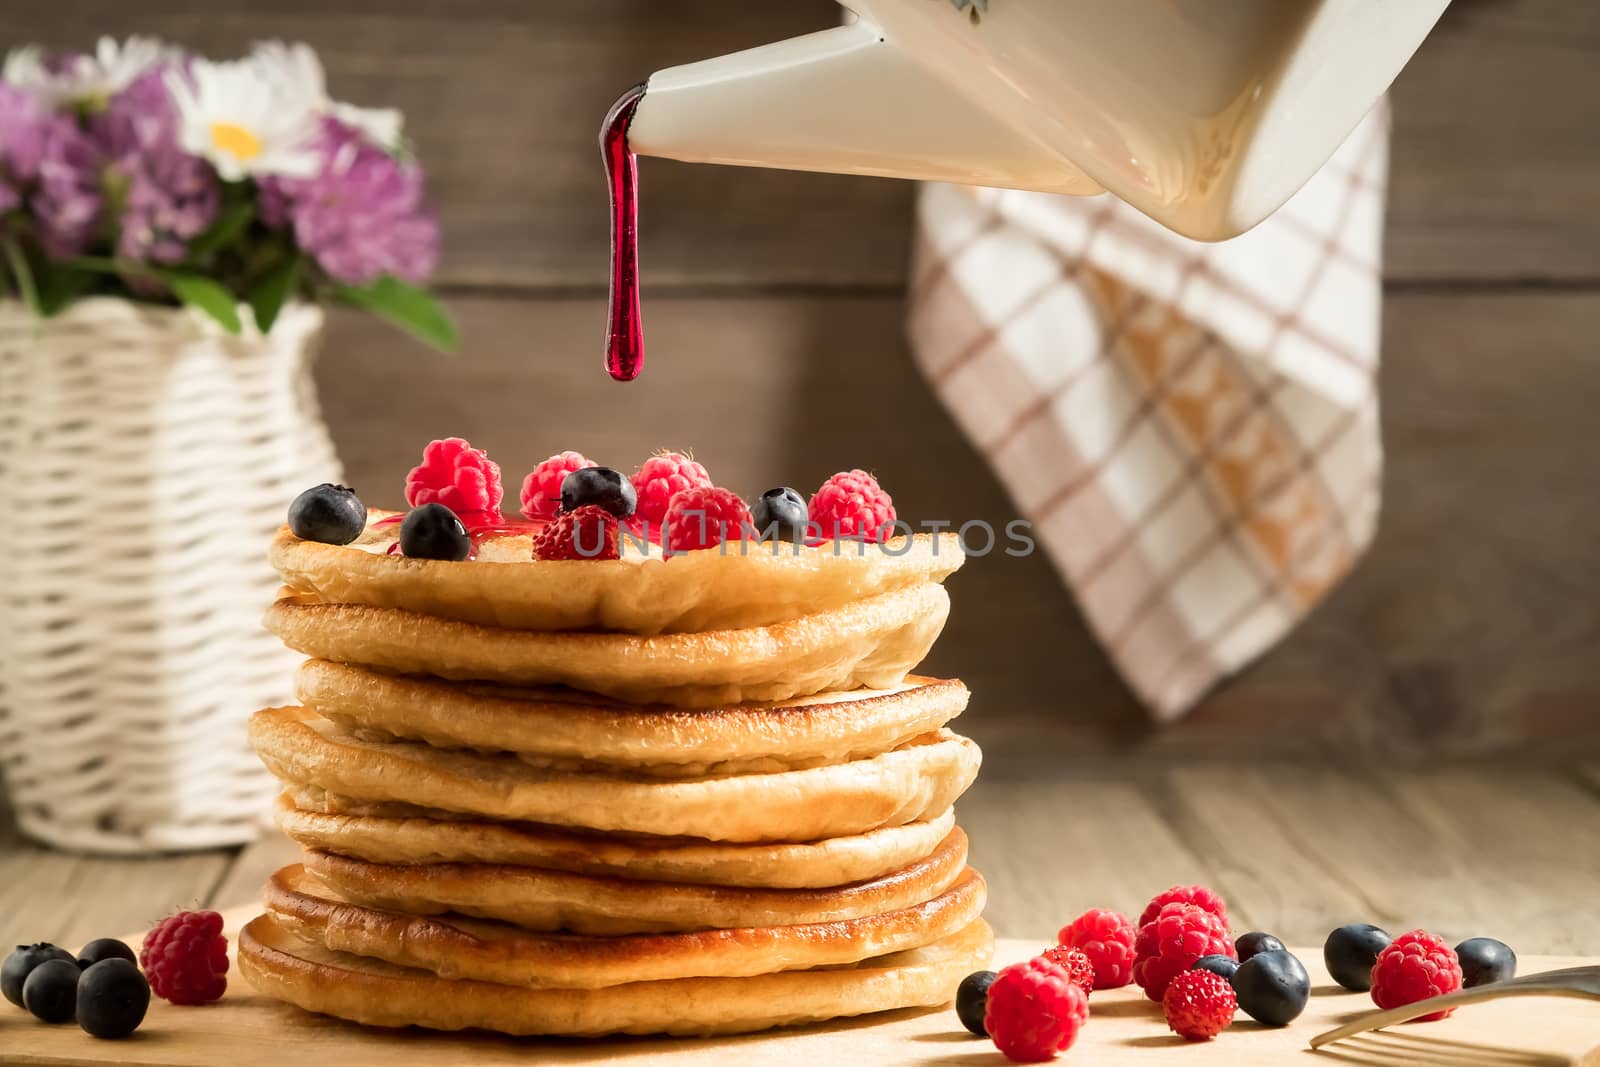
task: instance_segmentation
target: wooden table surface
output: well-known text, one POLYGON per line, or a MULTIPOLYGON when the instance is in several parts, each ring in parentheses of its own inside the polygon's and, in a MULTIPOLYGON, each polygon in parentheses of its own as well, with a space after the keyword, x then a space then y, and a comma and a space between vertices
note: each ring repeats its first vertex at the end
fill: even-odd
MULTIPOLYGON (((965 1032, 951 1010, 902 1011, 756 1034, 712 1039, 656 1038, 562 1041, 365 1028, 306 1013, 257 994, 247 986, 231 988, 221 1004, 208 1009, 176 1008, 157 1001, 134 1039, 96 1043, 71 1026, 49 1027, 0 1010, 0 1061, 39 1067, 78 1067, 101 1063, 142 1067, 272 1067, 304 1060, 347 1067, 512 1067, 526 1063, 627 1067, 691 1067, 713 1060, 781 1067, 870 1064, 876 1067, 999 1067, 1005 1062, 992 1045, 965 1032)), ((1447 1020, 1358 1035, 1325 1049, 1320 1055, 1338 1062, 1390 1067, 1459 1063, 1482 1067, 1581 1067, 1600 1052, 1600 1003, 1554 998, 1524 998, 1464 1008, 1447 1020)), ((1310 976, 1312 996, 1303 1014, 1286 1028, 1263 1027, 1240 1014, 1230 1029, 1211 1042, 1192 1045, 1167 1030, 1160 1008, 1133 986, 1092 994, 1091 1016, 1064 1062, 1116 1067, 1148 1063, 1164 1049, 1172 1063, 1253 1067, 1307 1054, 1309 1039, 1373 1009, 1368 995, 1344 991, 1330 981, 1314 948, 1296 948, 1310 976)), ((1030 958, 1038 947, 1029 941, 1001 940, 995 946, 995 966, 1030 958)), ((1592 964, 1592 957, 1527 957, 1528 973, 1592 964)), ((249 919, 246 912, 227 915, 230 933, 249 919)))

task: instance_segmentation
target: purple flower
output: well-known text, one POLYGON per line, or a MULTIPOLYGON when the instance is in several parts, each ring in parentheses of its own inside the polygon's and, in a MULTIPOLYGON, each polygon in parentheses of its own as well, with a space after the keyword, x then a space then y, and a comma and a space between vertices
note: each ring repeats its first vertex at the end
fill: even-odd
POLYGON ((57 259, 81 252, 92 237, 101 202, 97 179, 97 152, 70 117, 49 112, 33 95, 6 84, 0 84, 0 212, 25 209, 32 213, 37 223, 40 241, 47 254, 57 259))
POLYGON ((286 186, 293 183, 293 179, 283 179, 268 176, 258 183, 258 214, 264 224, 275 229, 279 229, 291 226, 295 202, 290 190, 286 186))
POLYGON ((163 66, 145 72, 110 102, 93 123, 93 137, 104 159, 107 186, 121 191, 116 250, 118 257, 139 262, 173 263, 183 259, 189 241, 209 227, 217 216, 220 200, 219 186, 213 170, 204 160, 186 153, 177 144, 177 113, 163 81, 163 66))
POLYGON ((104 109, 94 116, 91 127, 95 141, 108 158, 119 158, 132 153, 176 145, 176 111, 162 79, 165 64, 147 71, 132 82, 125 89, 108 100, 104 109))
POLYGON ((174 149, 167 152, 154 152, 132 157, 112 166, 125 174, 128 180, 117 242, 117 257, 138 261, 173 263, 185 258, 188 242, 206 230, 217 217, 220 197, 214 172, 201 160, 174 149))
POLYGON ((32 202, 32 209, 38 224, 40 243, 49 257, 57 259, 67 258, 83 251, 93 238, 102 202, 98 181, 99 157, 90 141, 69 121, 53 132, 39 166, 38 183, 32 202))
POLYGON ((0 82, 0 213, 21 207, 28 187, 37 179, 40 162, 44 156, 49 138, 50 116, 33 96, 7 83, 0 82))
POLYGON ((316 148, 323 161, 321 173, 308 179, 270 178, 261 181, 261 216, 268 225, 291 227, 297 242, 332 278, 351 284, 366 284, 386 273, 416 284, 425 281, 435 268, 440 254, 437 222, 423 203, 423 174, 414 163, 398 160, 366 139, 357 129, 335 118, 324 118, 316 148))

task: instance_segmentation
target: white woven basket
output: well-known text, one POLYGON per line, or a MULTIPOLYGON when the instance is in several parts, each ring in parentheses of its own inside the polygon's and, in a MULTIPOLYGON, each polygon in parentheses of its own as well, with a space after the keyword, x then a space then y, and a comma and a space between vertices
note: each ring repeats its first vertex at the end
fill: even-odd
POLYGON ((95 298, 43 324, 14 302, 0 301, 0 517, 6 534, 0 552, 0 767, 21 830, 52 845, 107 854, 213 847, 254 838, 273 786, 246 743, 244 723, 251 711, 287 700, 296 657, 260 627, 260 615, 277 587, 265 551, 290 499, 304 487, 338 477, 339 468, 316 404, 308 367, 324 323, 320 308, 287 306, 269 336, 230 337, 198 313, 95 298))

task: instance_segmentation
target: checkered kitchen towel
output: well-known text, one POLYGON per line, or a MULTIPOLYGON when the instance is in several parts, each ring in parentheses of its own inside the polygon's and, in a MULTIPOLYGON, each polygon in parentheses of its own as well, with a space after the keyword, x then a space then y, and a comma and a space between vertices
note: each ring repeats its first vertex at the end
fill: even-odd
POLYGON ((921 193, 908 329, 915 355, 934 388, 1008 489, 1129 684, 1161 719, 1178 717, 1218 681, 1278 641, 1349 569, 1372 539, 1379 505, 1381 460, 1375 380, 1379 339, 1379 258, 1388 128, 1386 107, 1380 104, 1319 173, 1281 211, 1244 236, 1216 245, 1173 235, 1110 196, 1080 198, 930 184, 921 193))

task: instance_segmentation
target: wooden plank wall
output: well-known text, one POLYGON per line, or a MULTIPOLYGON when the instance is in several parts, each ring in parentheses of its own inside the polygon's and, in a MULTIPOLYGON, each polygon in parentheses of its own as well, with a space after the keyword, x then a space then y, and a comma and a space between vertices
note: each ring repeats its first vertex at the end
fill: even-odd
MULTIPOLYGON (((909 514, 1008 519, 1006 499, 916 377, 900 333, 912 189, 892 181, 646 163, 644 265, 652 357, 649 386, 619 390, 598 371, 607 218, 593 144, 598 118, 617 93, 658 67, 828 25, 837 9, 826 0, 755 4, 733 0, 296 0, 183 3, 148 0, 9 0, 0 16, 0 46, 31 38, 66 46, 102 33, 153 32, 220 55, 270 36, 307 40, 324 55, 337 96, 404 107, 445 223, 448 250, 441 282, 464 326, 468 350, 458 363, 435 357, 367 320, 336 316, 319 376, 326 410, 353 480, 372 500, 392 499, 422 439, 459 432, 488 447, 518 473, 550 451, 573 446, 622 467, 657 445, 692 446, 725 482, 748 492, 782 480, 808 486, 839 466, 875 466, 909 514)), ((1592 468, 1600 373, 1600 153, 1592 109, 1600 93, 1600 7, 1563 0, 1459 0, 1397 84, 1386 270, 1384 420, 1390 460, 1379 544, 1358 572, 1281 648, 1218 692, 1181 727, 1154 732, 1100 654, 1044 559, 982 561, 952 582, 957 610, 929 668, 962 674, 978 694, 966 727, 1014 773, 1070 763, 1259 755, 1318 758, 1330 751, 1370 761, 1499 754, 1549 758, 1599 750, 1600 556, 1592 468)))

